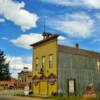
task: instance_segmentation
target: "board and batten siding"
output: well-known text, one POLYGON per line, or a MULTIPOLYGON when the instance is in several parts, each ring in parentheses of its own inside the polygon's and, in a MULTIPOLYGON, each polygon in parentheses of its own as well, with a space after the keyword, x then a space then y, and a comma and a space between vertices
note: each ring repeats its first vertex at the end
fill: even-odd
POLYGON ((74 54, 70 52, 66 53, 68 52, 64 52, 58 51, 58 74, 59 72, 58 77, 58 88, 60 89, 57 89, 61 91, 65 94, 69 94, 67 93, 68 89, 67 85, 68 83, 68 79, 72 79, 71 78, 76 80, 76 94, 81 94, 85 92, 87 84, 89 83, 93 83, 95 86, 96 92, 100 90, 100 71, 98 70, 97 69, 97 63, 98 59, 100 62, 100 59, 96 58, 91 56, 85 55, 74 54))

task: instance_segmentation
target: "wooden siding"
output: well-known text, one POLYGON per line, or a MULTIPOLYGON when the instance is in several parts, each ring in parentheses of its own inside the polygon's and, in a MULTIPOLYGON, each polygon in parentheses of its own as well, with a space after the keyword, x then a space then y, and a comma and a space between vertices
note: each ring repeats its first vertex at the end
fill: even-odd
POLYGON ((95 84, 95 88, 97 92, 98 91, 100 90, 99 84, 100 86, 100 71, 98 70, 97 69, 97 63, 98 59, 100 62, 100 58, 97 57, 97 59, 95 55, 94 58, 92 55, 92 57, 89 55, 81 54, 77 54, 76 52, 76 55, 74 51, 74 53, 70 51, 68 52, 58 51, 58 74, 59 72, 58 77, 58 84, 60 91, 61 89, 63 93, 66 94, 67 94, 67 82, 68 84, 67 80, 73 78, 76 80, 76 90, 77 94, 81 94, 85 92, 86 87, 88 83, 92 83, 91 82, 95 84))
POLYGON ((86 50, 78 48, 71 47, 62 45, 58 45, 58 51, 61 52, 69 53, 79 55, 90 56, 91 57, 100 58, 100 53, 94 51, 86 50))

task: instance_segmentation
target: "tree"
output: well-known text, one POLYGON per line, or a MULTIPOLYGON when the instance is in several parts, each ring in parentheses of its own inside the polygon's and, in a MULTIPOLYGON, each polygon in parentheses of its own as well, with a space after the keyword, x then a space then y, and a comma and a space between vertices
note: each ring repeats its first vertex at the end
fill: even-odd
POLYGON ((0 50, 0 80, 10 80, 10 76, 9 67, 9 62, 6 62, 6 59, 3 51, 0 50))

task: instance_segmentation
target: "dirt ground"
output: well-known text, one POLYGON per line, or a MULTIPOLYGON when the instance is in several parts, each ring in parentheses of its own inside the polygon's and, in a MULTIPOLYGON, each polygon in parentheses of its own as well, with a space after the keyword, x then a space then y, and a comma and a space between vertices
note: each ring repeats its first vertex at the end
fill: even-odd
MULTIPOLYGON (((31 97, 24 97, 12 96, 2 96, 4 95, 0 96, 0 100, 43 100, 45 99, 31 97)), ((48 100, 50 99, 46 99, 44 100, 48 100)))

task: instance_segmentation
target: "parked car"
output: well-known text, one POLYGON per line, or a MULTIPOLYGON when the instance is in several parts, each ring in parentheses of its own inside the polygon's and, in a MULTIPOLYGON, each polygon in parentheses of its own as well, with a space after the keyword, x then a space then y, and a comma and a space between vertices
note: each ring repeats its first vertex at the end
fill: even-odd
POLYGON ((16 87, 14 85, 10 85, 9 84, 8 89, 14 89, 16 87))

